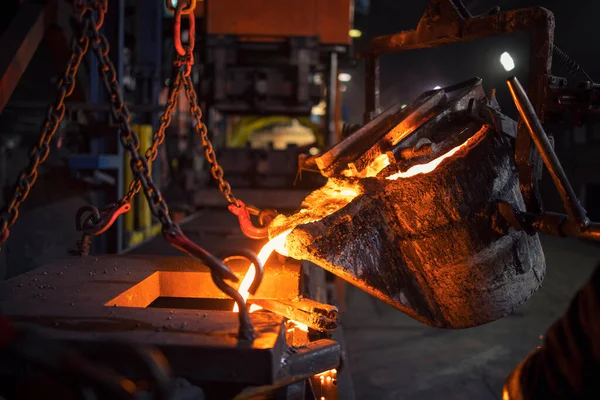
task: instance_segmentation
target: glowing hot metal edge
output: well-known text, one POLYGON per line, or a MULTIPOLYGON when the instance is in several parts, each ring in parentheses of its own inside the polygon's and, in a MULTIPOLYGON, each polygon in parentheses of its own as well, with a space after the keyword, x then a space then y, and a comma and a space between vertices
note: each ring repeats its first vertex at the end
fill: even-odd
MULTIPOLYGON (((275 250, 282 255, 287 255, 286 246, 286 242, 287 238, 294 228, 298 225, 316 221, 327 215, 323 215, 318 218, 312 218, 306 214, 300 221, 296 221, 295 226, 287 230, 270 240, 260 251, 257 256, 261 263, 265 264, 275 250)), ((398 172, 385 178, 389 180, 396 180, 400 178, 406 178, 421 174, 429 173, 433 171, 446 159, 451 157, 455 154, 462 148, 468 145, 474 137, 479 135, 475 135, 463 143, 435 159, 425 164, 414 165, 404 172, 398 172)), ((362 173, 360 177, 372 177, 378 174, 382 170, 389 165, 389 158, 385 154, 379 157, 362 173)), ((248 289, 255 277, 255 269, 251 264, 238 290, 246 301, 249 295, 248 289)), ((337 197, 345 198, 348 203, 358 196, 360 191, 352 188, 337 187, 332 194, 334 198, 337 197)), ((308 331, 308 326, 292 320, 300 330, 308 331)), ((262 307, 252 304, 249 309, 249 313, 262 309, 262 307)), ((298 213, 309 213, 313 210, 303 209, 298 213)), ((233 309, 234 312, 240 312, 236 303, 233 309)), ((332 181, 330 180, 326 186, 329 186, 332 181)), ((345 176, 352 177, 351 173, 345 176)))
MULTIPOLYGON (((280 253, 285 249, 285 241, 292 229, 289 229, 271 240, 261 249, 257 256, 263 265, 265 264, 275 250, 281 250, 280 253)), ((248 290, 254 279, 255 275, 255 269, 253 264, 251 264, 238 290, 238 291, 243 297, 247 301, 249 293, 248 290)), ((234 304, 233 312, 239 312, 238 304, 234 304)))
POLYGON ((391 180, 396 180, 399 178, 406 178, 414 176, 418 174, 425 173, 429 173, 435 170, 439 164, 449 157, 451 157, 470 142, 472 138, 470 138, 462 144, 452 149, 446 153, 428 163, 415 165, 411 167, 407 170, 403 172, 398 172, 385 178, 391 180))

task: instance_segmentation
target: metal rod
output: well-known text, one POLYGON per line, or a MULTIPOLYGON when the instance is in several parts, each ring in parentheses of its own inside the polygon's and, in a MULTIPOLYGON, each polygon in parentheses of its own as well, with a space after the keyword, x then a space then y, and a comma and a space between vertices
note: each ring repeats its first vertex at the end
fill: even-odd
POLYGON ((507 82, 512 96, 521 117, 526 125, 533 140, 556 186, 563 201, 566 210, 571 219, 577 222, 578 226, 581 231, 585 231, 590 222, 587 216, 586 210, 582 207, 556 155, 537 115, 522 86, 516 77, 511 77, 507 82))
POLYGON ((339 322, 339 314, 338 309, 334 306, 323 304, 310 300, 304 299, 297 301, 282 300, 262 299, 253 299, 249 301, 267 310, 283 316, 291 320, 307 325, 308 327, 318 331, 331 331, 337 329, 339 322))
POLYGON ((328 87, 328 96, 326 118, 327 116, 327 129, 326 146, 334 146, 336 142, 336 126, 337 122, 335 119, 335 112, 336 104, 339 100, 337 97, 338 65, 338 55, 336 52, 332 52, 330 56, 328 87))
POLYGON ((385 133, 385 130, 392 129, 394 125, 400 122, 401 118, 404 114, 399 114, 403 109, 401 104, 397 103, 392 106, 355 132, 332 147, 327 152, 314 157, 317 166, 321 169, 329 168, 333 163, 345 155, 359 144, 371 138, 376 138, 385 133))
POLYGON ((2 112, 7 104, 44 37, 46 32, 55 20, 57 1, 47 1, 45 5, 38 2, 29 2, 19 6, 18 11, 0 38, 0 47, 2 51, 0 59, 0 112, 2 112))
POLYGON ((600 241, 600 223, 594 222, 589 223, 585 230, 581 230, 579 224, 563 214, 546 213, 534 217, 532 224, 532 227, 541 232, 548 235, 574 237, 596 241, 600 241))
POLYGON ((379 60, 378 56, 372 55, 374 56, 368 55, 365 60, 365 105, 364 124, 366 124, 372 120, 379 113, 380 107, 380 92, 379 69, 379 60))

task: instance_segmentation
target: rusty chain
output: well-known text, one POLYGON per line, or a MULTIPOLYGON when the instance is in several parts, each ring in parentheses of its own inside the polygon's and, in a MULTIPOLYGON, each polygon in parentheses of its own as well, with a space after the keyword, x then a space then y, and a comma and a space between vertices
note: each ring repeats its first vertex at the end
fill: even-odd
POLYGON ((210 166, 211 175, 217 181, 219 190, 229 204, 228 210, 238 217, 242 232, 247 236, 254 239, 262 239, 268 237, 267 223, 278 213, 274 210, 264 210, 262 214, 269 215, 269 219, 259 218, 262 227, 255 227, 250 217, 251 213, 260 217, 261 211, 245 204, 234 196, 230 185, 224 177, 224 172, 217 159, 214 148, 208 134, 208 130, 202 119, 202 111, 198 104, 197 95, 190 74, 194 59, 193 53, 195 41, 194 2, 189 0, 180 0, 174 10, 174 45, 177 52, 177 56, 174 64, 176 68, 181 69, 185 68, 182 78, 186 97, 189 104, 189 111, 195 123, 194 128, 197 135, 201 141, 205 157, 210 166), (192 9, 188 15, 189 23, 189 39, 187 47, 182 44, 181 31, 181 20, 184 10, 192 9))
POLYGON ((102 26, 103 19, 93 20, 84 16, 92 11, 96 11, 103 16, 106 5, 106 0, 95 3, 94 7, 84 6, 82 1, 75 5, 80 7, 81 12, 79 16, 81 29, 78 35, 73 37, 70 44, 71 54, 64 73, 58 84, 55 102, 48 109, 41 130, 41 134, 37 144, 31 149, 29 165, 21 171, 15 184, 12 198, 8 204, 2 209, 0 217, 0 245, 6 240, 10 233, 10 229, 15 223, 19 215, 19 207, 27 198, 38 177, 38 167, 45 162, 49 154, 51 141, 65 115, 65 101, 74 91, 78 69, 89 46, 89 33, 92 26, 97 29, 102 26))
POLYGON ((224 172, 217 160, 213 146, 208 136, 208 131, 206 126, 202 121, 202 112, 197 103, 197 96, 191 78, 188 76, 184 78, 184 87, 186 96, 190 106, 189 110, 195 121, 194 127, 197 135, 201 140, 205 156, 211 167, 211 172, 212 176, 218 183, 220 191, 229 203, 234 205, 240 208, 240 202, 233 194, 229 183, 224 178, 224 172))
MULTIPOLYGON (((150 175, 150 165, 158 156, 158 147, 164 142, 166 129, 169 125, 183 84, 190 107, 190 112, 195 121, 195 131, 201 140, 205 155, 211 167, 211 174, 218 183, 219 189, 230 205, 239 208, 246 208, 233 194, 230 185, 224 178, 223 170, 217 160, 206 126, 202 121, 202 111, 198 105, 196 93, 190 76, 191 68, 194 62, 193 52, 194 40, 189 40, 189 46, 181 46, 181 37, 176 38, 184 52, 178 51, 178 56, 174 63, 176 69, 169 92, 166 108, 160 119, 160 126, 153 136, 153 141, 142 159, 139 153, 139 139, 129 126, 130 114, 123 101, 114 66, 108 56, 110 48, 106 37, 99 32, 107 10, 107 0, 78 0, 74 2, 76 16, 80 22, 81 30, 79 36, 73 38, 71 45, 72 53, 63 77, 60 81, 55 104, 49 107, 38 144, 31 151, 30 164, 20 173, 12 199, 4 208, 0 217, 0 245, 9 237, 9 229, 17 220, 19 206, 27 197, 38 176, 38 167, 47 159, 52 138, 65 114, 64 100, 72 94, 78 69, 91 41, 94 52, 98 57, 100 74, 110 95, 111 115, 120 127, 120 142, 131 156, 131 166, 136 179, 130 184, 127 194, 114 205, 115 210, 130 202, 139 191, 143 189, 151 210, 166 230, 173 225, 166 203, 150 175)), ((195 26, 193 22, 194 1, 190 2, 182 1, 174 11, 179 22, 177 30, 180 34, 180 21, 181 15, 189 14, 190 24, 190 37, 195 36, 195 26)), ((93 213, 89 222, 92 226, 100 222, 99 213, 93 213)))
MULTIPOLYGON (((165 133, 166 129, 171 123, 173 111, 175 110, 177 104, 177 100, 181 91, 182 74, 178 70, 174 75, 174 76, 170 86, 168 96, 164 113, 161 116, 159 122, 159 127, 153 135, 152 145, 146 150, 145 157, 149 163, 154 162, 158 155, 158 149, 165 139, 165 133)), ((142 188, 141 180, 136 177, 136 179, 130 183, 127 194, 119 201, 120 204, 129 203, 142 188)))
POLYGON ((191 115, 194 119, 196 133, 201 140, 205 156, 211 167, 211 175, 218 183, 219 189, 229 204, 235 205, 238 209, 241 205, 238 199, 233 195, 230 184, 224 178, 224 172, 217 160, 213 146, 208 136, 208 131, 206 126, 202 121, 202 112, 198 104, 197 97, 191 77, 190 78, 191 69, 194 63, 195 29, 195 23, 194 12, 196 0, 180 0, 174 9, 168 0, 166 0, 166 4, 174 15, 174 45, 178 55, 177 56, 174 64, 177 69, 185 68, 185 74, 177 73, 178 78, 183 79, 184 91, 189 104, 189 110, 191 115), (188 15, 189 25, 188 46, 183 46, 181 38, 181 19, 182 15, 188 15))
MULTIPOLYGON (((78 249, 76 254, 85 255, 89 254, 90 245, 89 247, 90 235, 96 236, 103 233, 114 221, 119 215, 129 210, 131 201, 139 192, 142 188, 141 180, 136 177, 130 184, 124 197, 117 202, 108 206, 103 214, 96 207, 92 207, 94 211, 86 215, 79 213, 76 217, 77 230, 83 232, 82 238, 78 245, 78 249)), ((155 161, 158 155, 158 149, 165 139, 165 133, 166 129, 171 123, 173 112, 177 104, 177 100, 181 91, 181 75, 178 71, 174 76, 170 86, 165 109, 159 120, 159 128, 154 132, 151 146, 145 151, 145 157, 148 162, 149 166, 155 161)), ((101 71, 106 69, 102 64, 101 71)), ((110 67, 108 71, 111 75, 110 67)), ((110 50, 107 46, 106 51, 110 50)))
POLYGON ((123 147, 129 154, 131 158, 131 167, 136 178, 128 193, 122 201, 128 200, 130 195, 135 195, 142 188, 146 197, 151 211, 160 221, 163 227, 172 226, 173 223, 169 215, 168 207, 158 188, 152 179, 148 159, 141 156, 139 151, 140 143, 137 135, 130 127, 130 112, 124 102, 119 84, 117 80, 117 74, 114 66, 109 57, 110 46, 106 37, 97 30, 95 25, 92 25, 89 32, 92 48, 99 62, 99 71, 105 87, 109 93, 112 117, 119 125, 119 138, 123 147))
MULTIPOLYGON (((138 136, 130 127, 130 113, 123 99, 115 68, 109 56, 110 46, 106 37, 98 31, 95 24, 89 24, 89 31, 90 43, 99 63, 99 72, 105 87, 109 93, 112 119, 118 123, 120 142, 131 158, 130 165, 136 180, 129 191, 136 194, 141 186, 152 214, 160 221, 165 239, 173 246, 202 262, 211 269, 212 274, 235 282, 239 280, 223 262, 205 250, 188 239, 177 224, 173 222, 169 214, 168 206, 159 189, 152 179, 149 163, 149 158, 156 157, 158 144, 164 139, 164 131, 170 120, 178 90, 176 86, 172 86, 169 98, 173 100, 161 120, 161 126, 154 137, 155 143, 147 152, 148 158, 141 156, 139 150, 140 144, 138 136)), ((187 69, 182 66, 176 74, 185 74, 187 69)), ((179 82, 177 76, 174 83, 179 82)))

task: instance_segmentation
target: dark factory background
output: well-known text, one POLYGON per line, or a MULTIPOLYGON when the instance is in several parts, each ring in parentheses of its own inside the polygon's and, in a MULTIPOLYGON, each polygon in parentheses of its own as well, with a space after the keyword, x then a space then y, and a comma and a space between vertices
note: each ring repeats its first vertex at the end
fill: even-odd
MULTIPOLYGON (((73 225, 75 211, 86 201, 96 205, 112 203, 124 188, 123 159, 108 114, 106 96, 90 56, 90 64, 83 72, 65 119, 52 144, 52 151, 28 200, 22 206, 19 223, 12 230, 12 238, 0 254, 0 276, 10 277, 63 256, 66 243, 76 243, 79 237, 73 225)), ((385 108, 397 102, 409 103, 425 90, 478 76, 483 78, 486 91, 496 88, 501 107, 508 116, 517 117, 505 84, 506 73, 499 61, 500 54, 507 51, 515 58, 515 75, 527 81, 529 48, 527 35, 516 34, 451 45, 440 48, 411 51, 386 56, 381 59, 381 103, 385 108)), ((111 3, 106 28, 111 44, 111 55, 119 67, 127 101, 134 105, 135 123, 141 126, 156 124, 165 97, 172 56, 171 19, 160 4, 122 0, 111 3)), ((224 112, 209 123, 223 166, 234 187, 261 186, 265 188, 294 188, 295 165, 282 166, 277 157, 288 159, 284 144, 291 132, 301 147, 312 141, 317 148, 329 143, 324 122, 310 122, 311 111, 289 108, 285 111, 260 111, 275 116, 258 120, 228 118, 224 112), (255 145, 268 152, 269 141, 274 144, 272 161, 261 164, 264 172, 252 171, 253 162, 243 149, 252 129, 264 132, 271 126, 289 125, 290 129, 279 131, 282 137, 274 140, 271 134, 255 136, 255 145), (235 130, 233 140, 221 132, 235 130), (318 124, 319 138, 309 130, 318 124), (299 130, 291 126, 291 118, 298 122, 299 130)), ((49 27, 11 96, 3 99, 4 105, 0 119, 1 182, 5 200, 9 198, 14 180, 22 166, 26 164, 29 150, 36 140, 47 105, 53 98, 56 82, 68 55, 69 6, 59 8, 58 24, 49 27)), ((331 117, 349 124, 362 124, 364 109, 363 63, 352 58, 374 37, 414 28, 428 1, 387 1, 357 2, 354 9, 354 28, 360 32, 339 54, 338 71, 350 75, 351 81, 341 83, 341 113, 330 112, 331 117)), ((182 111, 178 126, 171 128, 154 173, 177 212, 186 213, 203 204, 194 192, 208 183, 208 171, 191 133, 191 125, 182 111)), ((555 43, 593 77, 600 74, 600 68, 592 50, 600 39, 594 32, 594 1, 581 2, 575 8, 566 2, 541 0, 536 2, 516 1, 471 1, 464 4, 475 14, 489 12, 495 5, 506 10, 539 4, 554 11, 556 16, 555 43)), ((151 229, 148 210, 142 204, 135 220, 121 221, 106 235, 94 239, 94 249, 101 252, 118 252, 158 232, 151 229)), ((594 124, 590 124, 564 135, 554 132, 564 142, 557 146, 568 168, 593 161, 594 124), (574 151, 579 144, 584 151, 574 151)), ((324 114, 325 91, 312 84, 305 107, 316 106, 316 114, 324 114)), ((318 60, 307 67, 307 78, 323 78, 327 63, 327 50, 322 49, 318 60)), ((593 173, 579 181, 576 168, 571 175, 584 199, 594 194, 593 173)), ((196 82, 212 67, 200 55, 195 73, 196 82)), ((207 57, 223 45, 208 40, 207 57)), ((323 115, 312 115, 313 121, 330 117, 323 115)), ((242 89, 247 82, 231 81, 242 89)), ((18 16, 19 7, 12 5, 13 15, 18 16)), ((3 30, 18 28, 5 24, 3 30)), ((9 47, 14 48, 18 43, 13 40, 9 47)), ((294 159, 296 149, 289 149, 294 159)), ((15 79, 7 73, 4 79, 15 79)))
MULTIPOLYGON (((230 0, 198 0, 195 63, 191 76, 219 163, 234 192, 253 206, 294 211, 308 193, 325 183, 321 175, 298 171, 298 155, 319 155, 365 122, 365 61, 358 56, 375 37, 415 29, 430 0, 267 0, 249 2, 230 0), (246 27, 283 40, 248 42, 239 38, 246 27), (251 4, 269 4, 269 11, 259 18, 241 23, 251 4), (307 14, 320 22, 305 26, 307 14)), ((503 380, 538 342, 548 326, 558 317, 600 257, 600 248, 579 239, 542 241, 548 265, 548 283, 525 308, 497 323, 467 331, 440 331, 421 325, 355 288, 337 287, 340 305, 351 376, 343 385, 354 385, 350 399, 500 399, 503 380), (575 272, 557 268, 563 264, 580 267, 575 272)), ((122 198, 134 178, 119 138, 95 56, 90 53, 83 62, 63 120, 50 145, 50 152, 26 201, 20 207, 19 216, 0 252, 0 282, 73 254, 82 238, 76 227, 76 212, 88 203, 102 208, 122 198)), ((37 143, 48 105, 54 100, 57 85, 70 55, 69 40, 77 31, 71 17, 71 0, 4 0, 2 6, 6 23, 0 26, 0 183, 3 205, 10 202, 19 172, 29 163, 30 149, 37 143)), ((530 37, 521 33, 381 56, 381 108, 411 103, 424 92, 479 76, 488 95, 493 91, 503 113, 516 121, 519 117, 505 80, 515 74, 525 86, 529 75, 530 37), (514 59, 515 68, 508 72, 499 60, 505 51, 514 59)), ((174 56, 173 17, 162 0, 109 0, 103 30, 110 44, 110 54, 143 151, 150 145, 166 103, 174 56)), ((173 220, 183 223, 194 221, 189 235, 213 252, 241 242, 230 233, 237 228, 235 217, 224 211, 227 205, 213 181, 200 138, 196 137, 187 99, 182 92, 151 173, 168 202, 173 220)), ((574 82, 586 80, 579 67, 593 79, 600 80, 598 17, 600 2, 591 0, 462 0, 472 16, 540 5, 553 12, 556 20, 553 73, 574 82)), ((568 177, 592 220, 600 219, 600 118, 568 116, 545 125, 568 177)), ((179 254, 161 239, 161 225, 139 193, 130 212, 120 217, 105 234, 91 238, 91 254, 179 254)), ((561 199, 546 171, 540 191, 548 210, 564 212, 561 199)), ((182 37, 189 44, 189 31, 184 27, 182 37)))

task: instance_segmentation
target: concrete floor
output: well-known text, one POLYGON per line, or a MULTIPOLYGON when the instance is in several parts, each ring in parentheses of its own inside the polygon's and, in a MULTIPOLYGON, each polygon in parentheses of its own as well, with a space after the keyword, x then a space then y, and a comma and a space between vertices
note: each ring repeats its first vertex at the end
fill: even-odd
POLYGON ((347 302, 347 311, 343 317, 343 323, 357 399, 391 399, 412 400, 455 399, 500 400, 503 382, 512 370, 535 346, 539 345, 547 327, 560 316, 577 290, 590 276, 594 268, 600 261, 600 246, 576 240, 543 237, 543 245, 547 262, 547 276, 541 289, 513 315, 480 327, 456 331, 441 330, 424 326, 389 306, 353 287, 348 289, 347 302))
MULTIPOLYGON (((503 382, 515 366, 537 345, 548 326, 561 315, 578 288, 589 278, 596 263, 600 262, 600 246, 577 240, 543 237, 543 244, 547 262, 547 276, 543 286, 532 299, 514 314, 503 319, 480 327, 457 331, 440 330, 423 325, 378 300, 351 286, 347 290, 347 307, 342 322, 356 399, 447 400, 459 399, 500 400, 503 382)), ((237 227, 235 217, 224 211, 205 211, 181 227, 191 239, 216 253, 222 250, 247 246, 256 251, 260 249, 262 243, 245 239, 237 227)), ((159 237, 133 251, 134 253, 167 254, 180 254, 159 237)))

